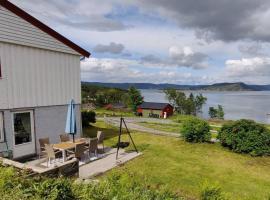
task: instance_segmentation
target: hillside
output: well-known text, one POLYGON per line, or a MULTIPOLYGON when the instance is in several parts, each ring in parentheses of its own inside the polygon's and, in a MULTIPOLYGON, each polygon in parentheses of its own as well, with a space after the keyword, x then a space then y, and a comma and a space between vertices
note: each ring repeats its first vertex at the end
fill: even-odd
POLYGON ((270 85, 249 85, 241 82, 235 83, 220 83, 209 85, 186 85, 166 84, 162 84, 142 83, 109 83, 93 82, 89 82, 86 84, 113 88, 127 89, 131 86, 134 86, 139 89, 160 89, 173 88, 181 90, 199 90, 220 91, 270 91, 270 85))

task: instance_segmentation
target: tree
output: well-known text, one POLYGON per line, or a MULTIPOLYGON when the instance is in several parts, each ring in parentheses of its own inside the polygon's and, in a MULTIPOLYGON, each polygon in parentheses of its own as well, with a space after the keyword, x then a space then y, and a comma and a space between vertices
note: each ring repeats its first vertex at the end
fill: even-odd
POLYGON ((221 105, 218 105, 217 113, 217 117, 220 119, 224 119, 224 114, 225 116, 223 108, 221 105))
POLYGON ((206 103, 207 99, 206 97, 205 97, 201 94, 200 94, 196 96, 195 101, 195 113, 197 114, 202 112, 202 106, 206 103))
POLYGON ((133 86, 131 86, 128 91, 129 99, 129 106, 132 108, 133 112, 137 112, 137 107, 141 104, 143 103, 143 97, 141 95, 140 91, 138 90, 133 86))
POLYGON ((177 103, 176 104, 177 95, 177 91, 175 89, 169 88, 167 89, 165 89, 164 92, 170 104, 174 107, 176 107, 177 103))
POLYGON ((212 118, 223 119, 224 119, 224 111, 222 106, 220 105, 218 105, 218 108, 210 107, 209 106, 209 111, 208 113, 210 117, 210 118, 214 119, 212 118))
POLYGON ((208 113, 211 119, 218 117, 217 116, 217 109, 216 109, 213 107, 209 107, 209 109, 208 113))
POLYGON ((186 96, 184 92, 180 91, 178 91, 175 89, 169 88, 171 89, 165 89, 164 92, 165 93, 168 100, 174 107, 176 112, 180 114, 196 115, 201 112, 202 106, 206 103, 207 99, 207 98, 200 94, 200 95, 195 96, 193 95, 195 94, 191 93, 188 98, 186 96))
POLYGON ((188 115, 196 115, 196 107, 193 93, 190 93, 189 97, 185 100, 184 109, 185 112, 184 113, 188 115))

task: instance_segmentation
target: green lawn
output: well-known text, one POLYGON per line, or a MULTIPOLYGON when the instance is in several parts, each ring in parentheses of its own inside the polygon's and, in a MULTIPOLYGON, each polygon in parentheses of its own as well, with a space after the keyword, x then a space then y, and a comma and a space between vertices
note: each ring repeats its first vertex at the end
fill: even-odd
MULTIPOLYGON (((270 157, 255 157, 233 153, 228 150, 223 148, 218 144, 190 144, 185 142, 178 138, 167 137, 135 132, 132 133, 135 143, 143 155, 121 167, 120 167, 108 173, 128 173, 133 174, 134 178, 139 178, 147 182, 149 186, 155 188, 166 187, 175 192, 193 198, 198 198, 200 191, 200 184, 206 180, 211 183, 218 183, 222 188, 230 197, 230 199, 246 199, 259 200, 268 199, 270 196, 270 157)), ((85 135, 95 136, 97 130, 102 130, 106 133, 107 137, 105 144, 109 146, 116 144, 117 138, 117 129, 104 124, 103 122, 98 122, 95 126, 84 131, 85 135)))
POLYGON ((180 123, 178 124, 166 124, 162 123, 146 122, 141 122, 137 124, 139 124, 139 125, 151 128, 158 130, 169 132, 178 133, 180 133, 180 129, 181 125, 180 123))
MULTIPOLYGON (((137 124, 139 124, 139 125, 150 128, 158 130, 163 131, 174 133, 179 133, 180 135, 181 123, 173 124, 168 124, 152 122, 141 122, 137 124)), ((221 127, 211 126, 211 130, 215 131, 219 131, 221 127)), ((212 138, 216 138, 217 137, 217 133, 216 132, 212 132, 212 138)))
POLYGON ((127 117, 136 117, 132 112, 127 110, 128 111, 121 110, 123 111, 119 110, 107 110, 104 108, 98 108, 94 110, 97 116, 99 117, 103 117, 105 115, 109 117, 122 117, 120 116, 127 117))

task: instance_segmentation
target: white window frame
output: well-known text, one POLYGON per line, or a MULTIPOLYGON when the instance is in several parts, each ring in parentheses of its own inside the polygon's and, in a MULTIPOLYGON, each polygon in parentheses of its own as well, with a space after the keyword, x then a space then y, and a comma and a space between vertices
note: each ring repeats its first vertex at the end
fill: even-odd
POLYGON ((4 142, 5 138, 4 137, 4 116, 3 112, 0 111, 0 142, 4 142))
POLYGON ((34 118, 33 111, 31 110, 27 110, 25 111, 17 111, 12 113, 12 124, 13 138, 13 142, 15 147, 18 146, 22 146, 34 143, 35 142, 34 127, 34 118), (21 113, 30 113, 31 130, 31 141, 29 142, 24 143, 20 144, 15 144, 15 137, 14 122, 14 114, 19 114, 21 113))

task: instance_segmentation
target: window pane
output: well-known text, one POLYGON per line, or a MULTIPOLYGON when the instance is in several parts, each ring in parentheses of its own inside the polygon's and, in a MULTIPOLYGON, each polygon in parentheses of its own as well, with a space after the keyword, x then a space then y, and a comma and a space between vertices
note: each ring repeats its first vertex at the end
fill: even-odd
POLYGON ((31 134, 31 117, 30 113, 14 113, 14 127, 15 141, 15 145, 31 142, 32 141, 31 134))

